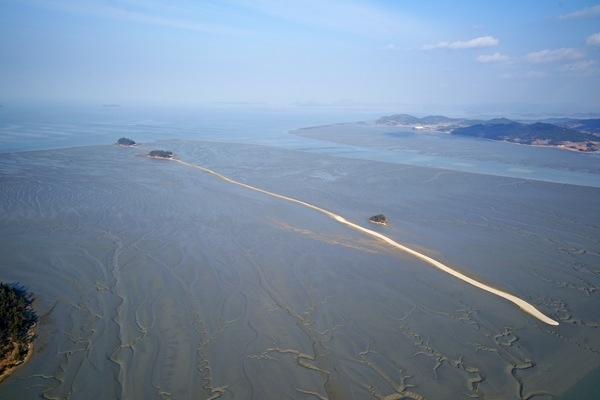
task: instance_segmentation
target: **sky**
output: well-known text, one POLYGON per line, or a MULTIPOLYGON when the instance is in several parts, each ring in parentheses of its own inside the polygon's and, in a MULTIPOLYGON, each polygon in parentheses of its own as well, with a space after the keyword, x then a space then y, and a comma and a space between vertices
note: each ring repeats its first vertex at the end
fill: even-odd
POLYGON ((505 0, 501 1, 325 0, 223 0, 203 1, 169 0, 1 0, 0 5, 0 105, 17 103, 52 103, 185 105, 192 106, 214 103, 262 103, 270 105, 368 105, 410 110, 468 110, 509 107, 535 112, 600 112, 600 2, 590 1, 505 0))

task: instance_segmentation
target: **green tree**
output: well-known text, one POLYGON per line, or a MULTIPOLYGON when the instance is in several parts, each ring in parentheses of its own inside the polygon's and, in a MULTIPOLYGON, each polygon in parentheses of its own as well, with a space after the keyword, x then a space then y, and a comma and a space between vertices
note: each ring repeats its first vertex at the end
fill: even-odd
POLYGON ((38 319, 37 315, 33 309, 32 304, 34 300, 33 296, 22 287, 15 284, 10 285, 0 281, 0 358, 4 358, 7 352, 12 351, 15 345, 20 347, 20 353, 26 353, 27 346, 34 338, 28 333, 38 319))

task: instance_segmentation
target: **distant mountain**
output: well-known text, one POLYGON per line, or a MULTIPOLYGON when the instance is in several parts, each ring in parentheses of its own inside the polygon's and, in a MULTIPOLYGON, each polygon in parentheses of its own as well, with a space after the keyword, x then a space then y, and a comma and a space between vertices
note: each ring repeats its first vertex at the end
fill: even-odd
POLYGON ((342 99, 337 101, 331 102, 302 101, 295 101, 288 104, 293 107, 314 108, 332 108, 343 107, 341 108, 348 107, 359 107, 363 104, 350 99, 342 99))
POLYGON ((421 123, 421 119, 407 114, 393 114, 395 115, 380 117, 376 122, 377 124, 388 125, 410 125, 417 124, 421 123))
POLYGON ((581 132, 592 134, 600 136, 600 119, 576 119, 567 118, 563 119, 549 119, 542 121, 565 127, 577 130, 581 132))
POLYGON ((452 118, 444 116, 425 116, 427 117, 420 118, 420 122, 424 124, 430 124, 451 123, 467 123, 468 121, 469 120, 462 119, 452 118))
POLYGON ((506 118, 502 117, 503 118, 496 118, 483 122, 482 122, 478 124, 493 125, 510 125, 516 123, 516 122, 506 118))
POLYGON ((267 103, 263 102, 246 102, 242 101, 232 102, 227 102, 218 101, 210 103, 217 106, 249 106, 253 107, 254 106, 263 107, 267 107, 268 105, 267 103))
POLYGON ((481 122, 480 120, 471 120, 460 118, 452 118, 444 116, 428 116, 421 118, 406 114, 395 114, 390 116, 385 116, 378 119, 376 123, 381 125, 402 126, 411 126, 418 130, 431 130, 449 132, 459 127, 469 126, 481 122))
POLYGON ((600 119, 582 119, 562 118, 546 119, 541 122, 534 122, 526 123, 514 121, 506 118, 495 118, 487 121, 445 117, 446 116, 429 116, 421 118, 406 114, 396 114, 382 117, 375 121, 375 124, 395 126, 411 126, 416 130, 426 130, 450 133, 456 135, 475 137, 532 145, 554 146, 581 151, 600 151, 600 119))

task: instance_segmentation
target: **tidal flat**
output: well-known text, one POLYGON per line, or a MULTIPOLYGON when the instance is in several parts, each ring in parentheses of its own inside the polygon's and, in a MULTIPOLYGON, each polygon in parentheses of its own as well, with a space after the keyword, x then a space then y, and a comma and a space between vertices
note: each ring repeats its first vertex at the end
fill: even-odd
POLYGON ((465 398, 554 399, 569 394, 583 378, 600 372, 600 292, 600 235, 599 188, 346 158, 249 144, 167 140, 155 146, 173 151, 178 159, 210 169, 239 182, 317 205, 454 267, 465 274, 527 300, 561 325, 548 326, 508 302, 456 279, 411 256, 306 207, 228 183, 211 174, 171 161, 146 158, 149 147, 95 146, 5 154, 0 159, 0 280, 22 282, 35 296, 39 320, 34 357, 0 385, 1 398, 246 399, 414 399, 465 398), (369 224, 368 218, 381 212, 388 218, 388 226, 369 224))

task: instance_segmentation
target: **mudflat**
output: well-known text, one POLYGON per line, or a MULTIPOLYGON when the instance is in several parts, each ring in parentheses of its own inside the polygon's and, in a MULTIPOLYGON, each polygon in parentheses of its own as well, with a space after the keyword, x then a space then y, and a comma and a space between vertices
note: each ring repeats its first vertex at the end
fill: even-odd
POLYGON ((7 154, 0 159, 0 279, 23 282, 37 298, 38 334, 33 358, 0 385, 0 397, 25 398, 40 396, 62 398, 74 393, 79 398, 326 398, 330 399, 480 397, 522 398, 559 396, 600 366, 600 315, 597 309, 600 215, 597 204, 600 189, 328 156, 259 146, 187 141, 164 141, 158 146, 172 151, 179 160, 215 171, 238 182, 310 203, 407 246, 473 278, 523 299, 561 325, 546 325, 508 301, 461 281, 373 236, 339 223, 321 212, 219 179, 215 175, 172 161, 146 158, 147 149, 103 146, 7 154), (388 226, 368 224, 369 216, 383 212, 389 220, 388 226))

